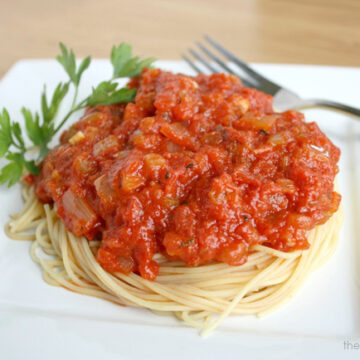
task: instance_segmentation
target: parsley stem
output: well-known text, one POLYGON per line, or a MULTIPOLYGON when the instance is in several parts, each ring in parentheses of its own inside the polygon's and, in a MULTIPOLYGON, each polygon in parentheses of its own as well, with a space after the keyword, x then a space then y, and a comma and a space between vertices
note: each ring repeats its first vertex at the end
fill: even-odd
POLYGON ((76 110, 80 110, 76 108, 72 108, 74 109, 71 109, 60 123, 54 130, 53 135, 55 135, 61 128, 64 124, 69 118, 76 110))
POLYGON ((13 145, 18 149, 22 151, 24 151, 24 148, 20 145, 16 143, 14 142, 16 141, 13 141, 13 145))
POLYGON ((26 148, 24 144, 17 140, 18 142, 18 144, 15 140, 15 138, 12 139, 12 144, 23 153, 26 152, 26 148))
POLYGON ((75 106, 78 94, 78 86, 75 86, 75 91, 73 101, 71 107, 72 110, 75 106))
POLYGON ((85 104, 86 104, 87 98, 86 98, 77 105, 72 107, 65 117, 64 118, 54 130, 53 135, 55 135, 61 128, 64 124, 69 118, 73 113, 84 108, 85 104))

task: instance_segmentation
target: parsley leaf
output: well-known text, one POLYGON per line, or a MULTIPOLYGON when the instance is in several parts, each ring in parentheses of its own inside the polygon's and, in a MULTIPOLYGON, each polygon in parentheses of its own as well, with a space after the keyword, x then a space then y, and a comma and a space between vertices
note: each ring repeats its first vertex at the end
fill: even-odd
POLYGON ((56 60, 61 64, 68 75, 72 83, 73 83, 78 86, 78 82, 76 74, 76 64, 75 55, 72 49, 68 50, 65 45, 61 42, 59 44, 62 54, 57 56, 56 60))
POLYGON ((113 46, 111 53, 111 62, 113 66, 113 79, 117 78, 126 77, 135 77, 139 76, 144 67, 148 67, 157 59, 153 58, 149 58, 142 60, 138 57, 132 57, 132 49, 130 45, 124 42, 117 46, 113 46))
POLYGON ((59 83, 54 92, 51 99, 50 105, 48 105, 46 94, 46 90, 45 86, 43 91, 41 99, 42 111, 43 123, 41 127, 42 128, 43 146, 50 142, 55 132, 54 127, 55 129, 55 119, 59 108, 62 101, 67 94, 69 89, 69 83, 59 83))
POLYGON ((13 161, 1 168, 0 177, 0 182, 1 184, 8 183, 8 187, 10 187, 20 180, 22 173, 22 163, 19 163, 15 161, 13 161))
POLYGON ((87 99, 87 105, 91 106, 92 105, 99 104, 103 101, 107 99, 108 95, 109 94, 115 91, 116 87, 117 87, 117 83, 113 83, 109 81, 103 81, 94 88, 92 88, 92 93, 87 99))
POLYGON ((71 116, 75 112, 87 106, 108 105, 119 103, 127 103, 134 100, 136 93, 136 89, 130 89, 126 87, 121 88, 113 79, 124 77, 134 77, 139 76, 143 68, 150 66, 155 59, 149 58, 142 60, 138 57, 133 57, 131 46, 125 43, 113 47, 111 53, 111 62, 113 66, 113 78, 102 82, 92 89, 92 93, 82 101, 77 102, 78 89, 84 71, 90 66, 91 60, 90 56, 83 59, 77 66, 75 54, 72 49, 68 49, 64 44, 60 43, 61 54, 55 58, 62 66, 69 78, 68 82, 58 84, 50 98, 48 99, 45 85, 41 97, 41 112, 33 112, 23 106, 21 110, 25 123, 26 135, 33 145, 27 147, 19 122, 12 121, 6 109, 0 112, 0 158, 4 157, 10 162, 0 170, 0 183, 6 183, 11 186, 21 179, 24 169, 36 176, 39 172, 38 163, 43 160, 49 150, 48 145, 54 136, 71 116), (72 104, 68 112, 58 124, 56 121, 57 115, 62 102, 69 92, 71 84, 74 88, 72 104), (38 151, 37 160, 26 160, 26 153, 35 147, 38 151))
POLYGON ((109 81, 105 81, 100 83, 97 87, 92 89, 92 94, 88 97, 87 101, 87 105, 91 106, 94 105, 108 105, 116 103, 124 103, 133 101, 136 93, 136 89, 129 89, 125 87, 118 90, 116 90, 118 84, 109 81))
POLYGON ((6 109, 3 109, 2 115, 0 112, 0 158, 4 156, 12 143, 12 141, 10 119, 9 115, 6 109))
POLYGON ((88 56, 81 62, 76 75, 77 79, 77 84, 79 84, 81 77, 83 73, 89 66, 91 62, 91 58, 92 57, 88 56))
POLYGON ((36 164, 34 160, 30 160, 32 161, 24 161, 24 165, 29 172, 30 173, 34 175, 38 175, 40 173, 40 169, 39 168, 36 164))
POLYGON ((68 50, 66 46, 61 42, 59 43, 62 54, 57 56, 56 59, 63 67, 69 77, 71 82, 77 87, 79 84, 83 73, 89 66, 91 62, 91 57, 89 56, 84 59, 80 64, 77 71, 76 60, 75 55, 72 49, 68 50))
POLYGON ((128 89, 127 86, 116 91, 109 95, 108 99, 98 104, 101 105, 109 105, 119 103, 127 103, 131 102, 135 99, 136 93, 136 89, 128 89))
POLYGON ((69 84, 67 83, 59 83, 54 92, 49 106, 46 94, 46 86, 44 86, 44 89, 41 98, 41 106, 43 119, 44 123, 49 123, 54 120, 55 117, 58 111, 60 105, 62 101, 66 95, 69 89, 69 84))
POLYGON ((24 149, 25 147, 25 143, 23 137, 22 138, 21 128, 18 122, 14 122, 11 127, 12 133, 16 139, 18 143, 18 145, 17 147, 21 148, 19 149, 24 149))
POLYGON ((44 140, 43 137, 43 133, 39 123, 39 116, 36 112, 35 117, 33 117, 32 113, 27 109, 23 107, 21 111, 24 117, 27 134, 29 138, 33 143, 33 144, 38 146, 42 145, 44 140))
POLYGON ((8 183, 8 187, 10 187, 20 180, 22 175, 24 166, 31 174, 35 175, 39 175, 39 169, 33 160, 29 161, 25 160, 23 153, 10 153, 5 157, 11 162, 6 165, 1 169, 0 176, 0 184, 8 183))

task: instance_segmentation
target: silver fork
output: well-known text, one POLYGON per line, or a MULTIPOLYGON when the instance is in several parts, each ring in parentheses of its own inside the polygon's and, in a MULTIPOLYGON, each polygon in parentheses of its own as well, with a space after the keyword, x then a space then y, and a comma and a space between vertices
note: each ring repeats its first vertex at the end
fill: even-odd
POLYGON ((203 73, 198 63, 202 64, 206 68, 213 73, 227 72, 241 77, 242 81, 245 86, 252 87, 264 92, 273 96, 274 106, 278 111, 283 111, 293 109, 297 109, 313 107, 325 107, 338 110, 355 115, 360 116, 360 109, 334 101, 322 99, 304 99, 294 92, 281 86, 266 78, 210 37, 206 35, 204 39, 226 59, 225 62, 218 54, 199 42, 196 43, 200 52, 193 49, 189 49, 190 54, 197 60, 196 62, 186 55, 182 55, 183 59, 199 74, 203 73), (235 66, 231 68, 226 61, 230 61, 235 66), (215 62, 218 66, 213 66, 215 62))

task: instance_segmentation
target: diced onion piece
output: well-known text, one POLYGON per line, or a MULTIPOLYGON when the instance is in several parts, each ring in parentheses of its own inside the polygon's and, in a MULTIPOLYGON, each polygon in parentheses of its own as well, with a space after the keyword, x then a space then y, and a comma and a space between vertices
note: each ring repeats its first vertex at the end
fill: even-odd
POLYGON ((191 80, 191 83, 195 89, 199 88, 199 84, 194 80, 191 80))
POLYGON ((132 137, 132 141, 135 146, 140 146, 140 148, 142 144, 146 142, 146 137, 142 132, 137 130, 137 131, 134 132, 132 137))
POLYGON ((291 180, 286 178, 281 178, 276 181, 278 185, 282 188, 282 192, 285 193, 291 194, 295 193, 296 189, 295 183, 291 180))
POLYGON ((81 131, 79 131, 69 139, 69 143, 72 145, 74 145, 85 138, 85 136, 83 132, 81 131))
POLYGON ((141 120, 139 128, 144 133, 151 133, 154 128, 155 121, 155 117, 145 117, 145 118, 141 120))
POLYGON ((160 132, 175 143, 181 146, 183 146, 191 150, 197 150, 199 146, 197 139, 193 137, 189 131, 183 124, 179 122, 173 123, 166 123, 161 126, 160 132))
POLYGON ((268 142, 274 145, 285 145, 286 143, 284 136, 280 133, 272 135, 271 135, 268 140, 268 142))
POLYGON ((276 116, 272 115, 265 115, 265 116, 262 114, 258 115, 252 112, 247 112, 240 120, 240 122, 250 125, 258 129, 262 129, 266 131, 270 130, 271 128, 274 124, 276 120, 276 116))
POLYGON ((208 196, 212 203, 216 205, 220 204, 226 200, 226 195, 223 193, 219 192, 215 190, 211 190, 208 194, 208 196))
POLYGON ((54 170, 53 170, 51 174, 51 178, 56 180, 60 179, 60 174, 58 170, 56 169, 54 170))
POLYGON ((92 125, 96 127, 99 125, 104 121, 106 121, 107 117, 104 113, 96 111, 94 112, 88 113, 88 114, 84 116, 81 120, 81 122, 88 125, 92 125))
POLYGON ((73 167, 78 174, 84 175, 94 173, 97 169, 97 162, 87 155, 87 154, 83 153, 81 154, 75 158, 73 165, 73 167))
POLYGON ((141 149, 146 150, 155 150, 157 147, 161 142, 161 136, 156 134, 146 134, 148 135, 142 134, 138 134, 133 137, 132 141, 135 146, 141 149))
POLYGON ((203 143, 210 145, 219 145, 224 140, 222 134, 218 131, 212 131, 214 132, 206 133, 201 139, 203 143))
POLYGON ((122 189, 127 192, 132 192, 144 185, 145 185, 145 181, 144 177, 136 175, 123 172, 122 181, 122 189))
POLYGON ((250 103, 248 99, 244 98, 240 98, 236 100, 236 103, 239 108, 244 115, 248 110, 250 106, 250 103))
POLYGON ((312 144, 309 145, 309 146, 314 149, 321 153, 327 153, 323 147, 320 147, 316 145, 312 144))
POLYGON ((314 158, 318 161, 322 161, 326 162, 329 161, 329 153, 324 149, 312 144, 308 145, 308 146, 311 156, 314 158))
POLYGON ((109 249, 100 248, 97 253, 96 257, 99 262, 104 268, 106 270, 110 272, 121 272, 127 274, 133 271, 135 266, 135 262, 131 256, 117 256, 109 249))
POLYGON ((106 175, 101 175, 100 177, 95 180, 94 185, 97 193, 99 197, 102 201, 103 203, 107 204, 112 201, 114 195, 114 191, 113 190, 110 186, 106 175))
POLYGON ((117 138, 113 135, 110 135, 96 143, 93 148, 93 154, 96 156, 101 156, 109 152, 114 152, 118 149, 119 145, 117 138))
POLYGON ((179 199, 176 199, 168 197, 165 197, 162 199, 165 206, 169 208, 173 208, 176 207, 180 205, 180 203, 179 199))
POLYGON ((123 150, 119 152, 114 155, 115 158, 120 159, 124 159, 128 157, 130 155, 131 151, 129 150, 123 150))
POLYGON ((149 153, 144 156, 145 166, 148 171, 152 172, 157 171, 163 167, 165 166, 166 162, 165 158, 159 154, 153 153, 149 153))
POLYGON ((118 256, 117 258, 119 268, 120 266, 120 271, 126 274, 128 274, 134 270, 135 264, 135 263, 132 257, 131 256, 127 257, 121 256, 118 256))
POLYGON ((272 146, 270 144, 266 144, 262 146, 260 146, 258 147, 253 149, 253 153, 257 155, 260 154, 264 153, 265 152, 272 151, 272 146))
POLYGON ((302 214, 292 213, 291 213, 288 218, 289 223, 296 227, 302 229, 309 230, 311 229, 313 225, 313 221, 311 217, 302 214))
POLYGON ((98 133, 99 129, 96 127, 92 126, 88 126, 84 131, 85 131, 85 137, 90 140, 93 140, 98 133))
POLYGON ((166 143, 166 149, 167 151, 172 153, 177 152, 181 149, 181 147, 170 140, 167 140, 166 143))
POLYGON ((73 231, 76 235, 80 235, 84 234, 84 231, 89 229, 97 220, 97 216, 86 200, 78 196, 69 188, 64 194, 62 198, 63 207, 66 214, 71 216, 72 220, 73 227, 73 231))
POLYGON ((164 169, 165 172, 166 161, 164 157, 159 154, 154 153, 150 153, 144 156, 145 171, 147 176, 154 180, 158 180, 160 177, 160 172, 164 169))

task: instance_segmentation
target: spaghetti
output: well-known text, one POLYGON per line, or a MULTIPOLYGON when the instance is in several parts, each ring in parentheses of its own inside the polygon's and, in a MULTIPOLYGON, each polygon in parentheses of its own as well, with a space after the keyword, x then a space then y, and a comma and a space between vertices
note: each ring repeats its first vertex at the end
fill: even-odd
POLYGON ((122 305, 146 308, 158 313, 170 313, 191 326, 200 329, 202 335, 206 335, 211 331, 229 314, 243 315, 247 314, 266 315, 281 306, 295 294, 309 275, 329 258, 335 250, 343 216, 341 207, 325 224, 318 226, 308 233, 308 240, 311 245, 309 249, 290 252, 284 252, 262 245, 256 245, 252 248, 247 262, 240 266, 229 266, 228 264, 215 262, 197 267, 189 267, 181 261, 170 261, 158 253, 155 258, 160 266, 159 274, 155 281, 149 281, 134 273, 127 275, 119 272, 113 273, 108 272, 101 267, 94 256, 100 245, 100 241, 89 241, 84 237, 78 237, 67 230, 50 205, 40 203, 35 195, 33 186, 27 185, 23 189, 24 207, 22 211, 13 217, 6 227, 6 233, 11 239, 32 240, 31 255, 34 261, 40 265, 43 271, 44 280, 51 285, 60 286, 78 293, 96 297, 122 305), (213 320, 213 314, 218 317, 213 320))
POLYGON ((221 74, 190 76, 165 72, 158 69, 145 69, 139 78, 130 80, 129 87, 136 88, 135 102, 91 107, 86 110, 84 116, 61 135, 59 145, 50 151, 40 165, 40 173, 35 177, 27 177, 23 193, 25 208, 8 223, 6 230, 11 238, 33 240, 31 256, 43 269, 44 279, 49 283, 83 294, 97 297, 122 305, 146 308, 158 313, 170 313, 191 326, 200 329, 202 335, 208 334, 229 314, 254 314, 261 316, 273 311, 293 296, 310 273, 327 259, 335 249, 342 216, 339 208, 341 197, 334 189, 340 151, 314 123, 306 123, 302 114, 294 111, 279 113, 273 111, 271 97, 254 89, 244 87, 238 78, 221 74))

